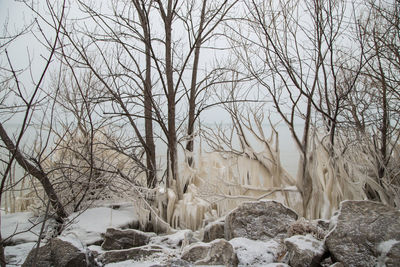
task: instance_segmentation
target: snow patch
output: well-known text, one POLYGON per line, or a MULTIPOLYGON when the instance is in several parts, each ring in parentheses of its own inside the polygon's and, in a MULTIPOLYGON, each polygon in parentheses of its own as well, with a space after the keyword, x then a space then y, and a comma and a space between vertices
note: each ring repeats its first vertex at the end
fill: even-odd
POLYGON ((91 245, 87 247, 90 251, 97 252, 99 254, 101 254, 105 252, 106 251, 102 249, 101 246, 95 245, 91 245))
POLYGON ((25 243, 13 246, 6 246, 4 251, 7 264, 7 266, 12 267, 17 266, 21 266, 24 262, 30 251, 37 245, 36 242, 28 242, 30 243, 25 243))
POLYGON ((239 266, 266 266, 266 264, 273 263, 277 259, 279 252, 280 248, 280 244, 274 240, 270 240, 266 242, 255 240, 251 240, 243 237, 239 237, 233 239, 229 241, 234 248, 237 254, 239 261, 239 266))
POLYGON ((391 240, 384 241, 379 244, 377 250, 381 253, 386 255, 391 249, 395 244, 400 243, 400 241, 398 240, 391 239, 391 240))
POLYGON ((61 236, 67 237, 68 236, 78 239, 85 245, 94 243, 103 239, 101 235, 105 233, 107 228, 120 228, 125 227, 130 224, 137 223, 138 219, 134 207, 130 206, 126 206, 116 210, 106 207, 100 207, 88 209, 81 213, 73 213, 68 218, 71 223, 62 233, 61 236))
POLYGON ((377 260, 378 260, 378 266, 386 266, 387 255, 394 245, 400 243, 400 241, 399 240, 391 239, 390 240, 384 241, 380 243, 379 244, 377 247, 377 251, 381 253, 377 260))
POLYGON ((335 230, 338 222, 338 218, 340 214, 341 208, 343 206, 341 206, 343 202, 339 204, 339 210, 338 210, 334 213, 330 219, 329 228, 329 232, 326 234, 325 239, 335 230))
POLYGON ((80 241, 78 237, 72 236, 71 234, 67 236, 60 236, 57 238, 63 241, 68 242, 81 251, 84 252, 86 251, 85 245, 81 242, 80 241))
POLYGON ((285 242, 289 242, 295 245, 298 249, 303 250, 315 251, 315 254, 318 254, 323 253, 324 250, 323 243, 312 236, 313 235, 308 234, 306 236, 298 235, 293 236, 285 239, 285 242))
POLYGON ((154 244, 162 246, 166 245, 171 248, 176 248, 174 249, 180 248, 187 235, 193 234, 194 233, 190 230, 180 230, 175 233, 167 235, 159 235, 151 238, 150 240, 150 244, 154 244))
MULTIPOLYGON (((11 237, 11 243, 16 244, 31 242, 37 242, 38 238, 42 225, 43 217, 38 217, 32 212, 21 212, 6 214, 2 212, 1 217, 1 233, 4 240, 11 237)), ((48 219, 45 226, 44 233, 46 233, 52 223, 52 219, 48 219)))

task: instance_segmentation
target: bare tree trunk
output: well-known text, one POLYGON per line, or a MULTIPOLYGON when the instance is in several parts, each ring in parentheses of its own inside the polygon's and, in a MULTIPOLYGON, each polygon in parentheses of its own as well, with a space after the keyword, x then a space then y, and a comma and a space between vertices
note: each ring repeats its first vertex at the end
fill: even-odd
POLYGON ((150 50, 147 44, 150 40, 148 38, 146 41, 146 70, 145 91, 144 95, 145 123, 145 133, 146 143, 148 148, 146 151, 147 178, 147 186, 150 188, 155 188, 157 180, 156 175, 156 156, 154 139, 153 134, 152 108, 152 100, 151 77, 151 61, 150 50))
MULTIPOLYGON (((173 73, 172 50, 172 24, 174 13, 173 2, 172 0, 168 0, 167 9, 167 14, 162 8, 165 31, 165 69, 167 84, 168 115, 168 151, 169 155, 168 172, 168 179, 167 184, 169 188, 175 186, 177 191, 178 199, 182 199, 183 196, 178 176, 178 161, 177 144, 176 121, 176 104, 175 99, 176 93, 174 88, 173 73)), ((162 4, 159 2, 160 6, 162 4)))
POLYGON ((157 180, 156 155, 154 139, 153 126, 153 118, 152 114, 153 108, 152 82, 151 77, 151 45, 150 28, 147 14, 144 5, 140 5, 139 1, 135 0, 134 3, 138 12, 140 19, 140 23, 143 30, 144 41, 145 47, 146 69, 145 79, 144 84, 144 105, 145 127, 145 139, 147 147, 146 151, 147 183, 148 188, 155 188, 157 180))
MULTIPOLYGON (((194 136, 193 138, 194 130, 194 126, 196 118, 195 116, 196 100, 196 95, 197 89, 196 91, 197 76, 199 60, 201 44, 202 44, 202 35, 205 16, 205 13, 207 0, 203 0, 203 2, 200 21, 199 32, 196 40, 194 54, 193 71, 192 69, 191 85, 190 89, 189 106, 188 127, 187 131, 188 141, 186 145, 186 150, 193 153, 194 147, 194 136)), ((188 160, 188 165, 191 166, 193 165, 193 159, 192 155, 189 155, 188 160)))
POLYGON ((310 98, 307 103, 307 111, 305 121, 301 150, 300 161, 299 177, 298 181, 299 185, 298 187, 302 195, 303 201, 303 216, 306 217, 307 215, 307 208, 311 198, 313 190, 312 181, 309 171, 308 153, 309 147, 309 133, 311 122, 311 118, 312 102, 310 98))
POLYGON ((380 153, 380 157, 378 160, 378 176, 379 182, 382 186, 382 179, 385 175, 386 166, 388 161, 387 158, 388 157, 387 152, 388 129, 389 123, 389 117, 387 103, 387 86, 385 80, 385 74, 382 66, 380 54, 375 34, 374 32, 374 41, 375 51, 377 58, 379 70, 379 82, 381 83, 382 91, 381 95, 382 119, 381 126, 379 130, 381 135, 380 137, 381 141, 380 153))

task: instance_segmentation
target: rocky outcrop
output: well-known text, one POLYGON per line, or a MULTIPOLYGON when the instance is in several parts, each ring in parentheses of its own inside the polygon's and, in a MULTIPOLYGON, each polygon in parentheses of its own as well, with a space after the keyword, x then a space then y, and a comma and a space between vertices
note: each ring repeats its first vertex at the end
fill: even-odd
POLYGON ((223 239, 217 239, 209 243, 205 243, 201 242, 190 245, 184 248, 181 258, 186 261, 196 264, 205 265, 218 265, 233 266, 237 266, 238 260, 234 249, 230 243, 223 239))
POLYGON ((229 240, 236 237, 243 237, 255 240, 261 240, 266 241, 275 237, 282 238, 286 237, 287 231, 291 224, 296 221, 298 216, 294 211, 275 201, 261 201, 257 202, 247 202, 243 203, 237 208, 227 215, 225 222, 225 238, 229 240))
POLYGON ((132 229, 122 230, 112 228, 108 228, 105 234, 103 244, 100 246, 105 250, 112 250, 127 249, 147 245, 152 237, 157 235, 154 233, 147 233, 137 230, 132 229))
POLYGON ((339 211, 335 218, 330 221, 337 221, 333 229, 326 238, 326 245, 331 254, 333 259, 342 263, 346 266, 385 266, 397 266, 400 261, 400 211, 382 204, 369 201, 345 201, 341 203, 339 211))
POLYGON ((92 257, 86 254, 69 242, 56 238, 54 238, 48 242, 45 246, 43 246, 38 249, 36 248, 31 251, 22 266, 27 267, 33 266, 35 260, 35 256, 37 253, 36 260, 36 267, 46 267, 50 266, 65 267, 79 267, 96 266, 92 257))
POLYGON ((203 241, 206 242, 210 242, 216 239, 219 239, 224 238, 225 233, 224 232, 225 221, 217 221, 209 224, 204 228, 204 234, 203 241))
POLYGON ((295 267, 304 267, 302 266, 318 267, 326 250, 325 249, 323 241, 318 240, 310 234, 305 236, 301 235, 296 235, 289 238, 285 239, 285 244, 289 253, 289 262, 290 266, 295 267))
POLYGON ((158 254, 160 255, 164 255, 164 252, 162 247, 153 245, 147 245, 149 246, 145 246, 127 249, 119 250, 114 250, 105 252, 98 257, 98 259, 101 263, 106 264, 124 261, 129 260, 133 260, 137 261, 144 260, 148 257, 153 256, 158 254))

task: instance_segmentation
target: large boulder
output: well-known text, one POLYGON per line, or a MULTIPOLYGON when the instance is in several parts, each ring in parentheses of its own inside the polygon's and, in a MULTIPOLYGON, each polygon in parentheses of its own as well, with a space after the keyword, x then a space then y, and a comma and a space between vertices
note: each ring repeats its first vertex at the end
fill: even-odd
POLYGON ((289 254, 289 262, 290 266, 295 267, 300 267, 305 266, 316 267, 320 266, 321 261, 324 254, 326 250, 325 249, 323 241, 321 241, 309 234, 305 236, 301 235, 296 235, 289 238, 285 239, 285 244, 288 250, 289 254))
POLYGON ((238 237, 243 237, 255 240, 262 240, 266 241, 278 236, 284 238, 290 225, 297 220, 298 216, 294 211, 286 207, 277 201, 269 201, 247 202, 243 203, 237 208, 228 214, 225 220, 225 238, 228 240, 238 237))
POLYGON ((238 260, 235 252, 233 247, 230 243, 223 239, 217 239, 209 243, 205 243, 201 242, 190 245, 184 248, 181 258, 186 261, 193 263, 197 265, 218 265, 233 266, 237 266, 238 260))
POLYGON ((229 243, 230 242, 234 248, 238 258, 239 266, 265 266, 272 263, 280 261, 286 252, 285 247, 283 244, 272 239, 266 242, 258 240, 253 240, 241 237, 230 239, 229 243))
POLYGON ((157 235, 154 233, 147 233, 137 230, 131 229, 121 230, 112 228, 108 228, 105 234, 103 244, 101 245, 102 249, 107 250, 112 250, 127 249, 147 245, 152 237, 157 235))
POLYGON ((148 245, 146 246, 138 247, 134 248, 119 250, 115 250, 107 251, 101 254, 98 259, 101 263, 106 264, 125 261, 129 260, 140 261, 144 260, 149 257, 153 256, 160 257, 164 256, 165 253, 162 247, 154 245, 148 245))
POLYGON ((369 201, 345 201, 340 204, 340 208, 336 216, 331 219, 334 223, 332 231, 326 236, 326 245, 331 254, 331 257, 336 261, 342 262, 346 266, 385 266, 397 266, 400 261, 400 211, 382 204, 369 201))
POLYGON ((33 266, 35 259, 36 252, 37 253, 36 260, 36 267, 46 267, 50 266, 65 267, 80 267, 95 266, 92 258, 91 257, 69 242, 56 238, 50 240, 47 244, 41 247, 32 249, 28 255, 25 261, 22 266, 27 267, 33 266))
POLYGON ((224 232, 225 221, 217 221, 215 222, 209 223, 204 229, 204 234, 203 241, 206 242, 210 242, 216 239, 219 239, 224 238, 225 233, 224 232))

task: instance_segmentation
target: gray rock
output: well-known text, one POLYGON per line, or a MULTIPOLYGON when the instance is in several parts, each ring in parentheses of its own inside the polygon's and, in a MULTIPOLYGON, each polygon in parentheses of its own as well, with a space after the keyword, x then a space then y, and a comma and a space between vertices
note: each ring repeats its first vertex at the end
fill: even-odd
POLYGON ((297 215, 294 211, 275 201, 260 201, 258 202, 247 202, 243 203, 237 208, 227 215, 225 222, 225 238, 229 240, 236 237, 244 237, 255 240, 262 240, 266 241, 273 238, 278 237, 276 236, 286 237, 287 230, 292 223, 297 220, 297 215))
POLYGON ((164 252, 162 247, 153 245, 148 245, 146 246, 138 247, 134 248, 119 250, 115 250, 107 251, 101 254, 98 259, 101 263, 106 264, 130 260, 140 261, 145 259, 151 256, 158 255, 163 256, 164 252))
POLYGON ((233 266, 237 266, 238 260, 235 251, 230 243, 223 239, 217 239, 209 243, 205 243, 201 242, 190 245, 184 248, 181 258, 186 261, 196 264, 205 265, 218 265, 233 266))
POLYGON ((204 229, 204 236, 203 241, 206 242, 210 242, 216 239, 219 239, 224 238, 224 230, 225 222, 223 221, 218 221, 208 224, 204 229))
MULTIPOLYGON (((53 238, 46 245, 39 248, 37 252, 36 267, 46 267, 50 266, 65 267, 80 267, 95 266, 94 262, 92 258, 70 243, 66 241, 61 240, 57 238, 53 238)), ((27 267, 33 266, 35 255, 37 248, 35 248, 29 253, 27 258, 22 266, 27 267)))
POLYGON ((323 255, 326 252, 323 241, 321 241, 310 235, 302 236, 304 235, 296 235, 289 238, 285 239, 285 244, 289 253, 289 262, 290 266, 295 267, 300 267, 305 266, 316 267, 320 265, 323 255))
POLYGON ((317 224, 316 225, 325 231, 329 231, 330 221, 328 220, 322 219, 319 219, 312 221, 317 224))
POLYGON ((340 262, 347 266, 385 266, 399 266, 400 258, 399 248, 400 238, 400 211, 382 204, 369 201, 345 201, 341 203, 337 216, 331 219, 331 223, 336 221, 333 230, 326 236, 326 245, 334 261, 340 262))
POLYGON ((156 236, 155 233, 147 233, 137 230, 129 229, 125 230, 121 230, 112 228, 108 228, 105 234, 103 244, 100 246, 105 250, 114 250, 125 249, 142 246, 149 244, 150 238, 156 236))

